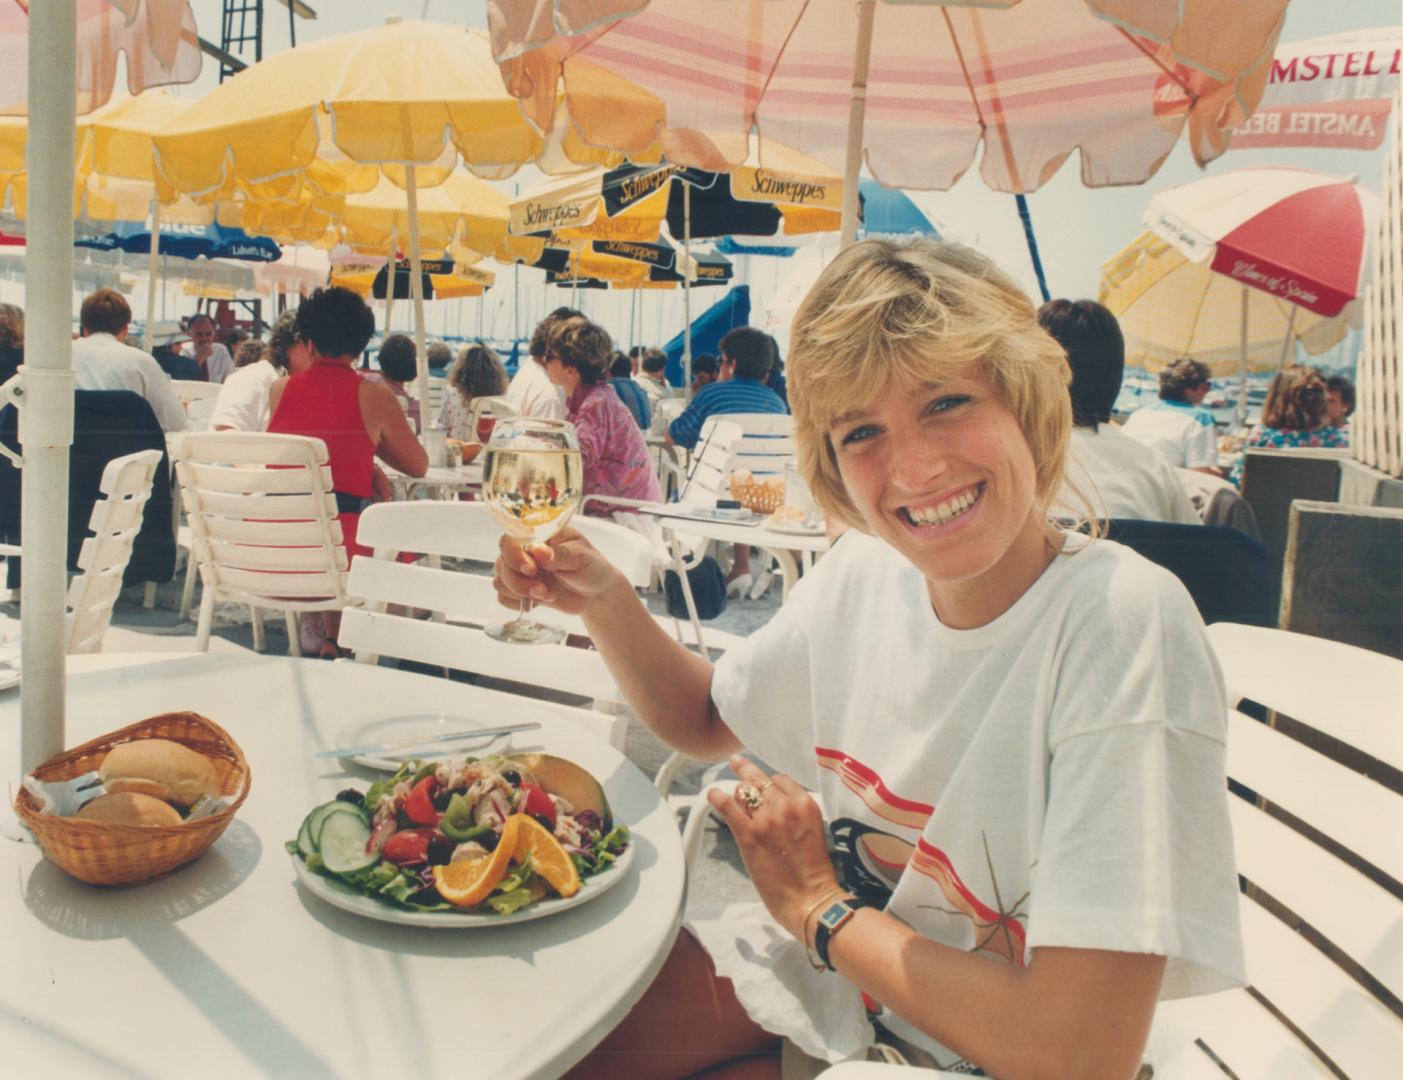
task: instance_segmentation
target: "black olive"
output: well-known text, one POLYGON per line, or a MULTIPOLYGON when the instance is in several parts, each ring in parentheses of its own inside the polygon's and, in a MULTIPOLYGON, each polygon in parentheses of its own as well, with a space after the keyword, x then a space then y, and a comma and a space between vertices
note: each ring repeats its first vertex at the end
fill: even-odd
POLYGON ((454 793, 445 787, 439 787, 436 791, 431 804, 440 812, 445 811, 454 793))
POLYGON ((342 801, 358 806, 364 804, 364 796, 359 790, 352 788, 341 790, 335 797, 336 801, 342 801))
POLYGON ((428 850, 428 859, 431 865, 447 865, 450 861, 456 844, 436 833, 429 841, 428 850))
POLYGON ((502 777, 508 782, 514 786, 519 786, 521 782, 521 776, 519 772, 514 769, 504 769, 501 773, 502 777))
POLYGON ((554 823, 546 816, 542 814, 533 814, 532 817, 544 828, 549 832, 553 834, 554 830, 554 823))

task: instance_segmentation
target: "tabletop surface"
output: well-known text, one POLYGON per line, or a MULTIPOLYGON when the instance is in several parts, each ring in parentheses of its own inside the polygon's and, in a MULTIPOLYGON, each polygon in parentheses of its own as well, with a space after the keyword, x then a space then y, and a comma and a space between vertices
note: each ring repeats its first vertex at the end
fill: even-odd
POLYGON ((674 509, 674 504, 668 504, 668 508, 654 512, 664 529, 701 536, 721 541, 746 544, 764 549, 818 552, 828 551, 830 542, 825 532, 807 533, 794 533, 770 528, 764 522, 749 524, 686 516, 680 507, 674 509))
MULTIPOLYGON (((647 777, 603 741, 572 723, 565 708, 450 681, 358 664, 222 653, 112 667, 112 657, 69 659, 67 745, 73 745, 163 710, 192 709, 220 722, 243 747, 252 773, 251 795, 218 843, 197 862, 155 883, 116 889, 83 885, 46 862, 36 846, 0 839, 0 873, 11 883, 0 900, 5 976, 0 994, 0 1044, 12 1075, 416 1076, 555 1077, 581 1057, 626 1014, 659 969, 679 926, 685 872, 677 825, 647 777), (428 710, 489 722, 541 720, 543 729, 518 738, 517 748, 540 747, 579 762, 602 781, 617 821, 631 826, 637 853, 629 878, 587 905, 515 927, 439 931, 383 924, 334 909, 298 885, 284 842, 292 838, 306 812, 348 785, 364 788, 377 774, 340 760, 311 758, 349 724, 428 710)), ((0 694, 0 762, 12 790, 18 784, 18 690, 0 694)))

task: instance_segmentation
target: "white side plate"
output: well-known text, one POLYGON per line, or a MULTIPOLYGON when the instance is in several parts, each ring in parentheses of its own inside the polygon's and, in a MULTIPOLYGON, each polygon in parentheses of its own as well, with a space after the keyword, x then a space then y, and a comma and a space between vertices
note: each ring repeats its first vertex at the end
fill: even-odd
MULTIPOLYGON (((445 713, 418 713, 373 720, 344 729, 337 734, 334 746, 341 748, 396 742, 411 738, 432 738, 452 732, 490 725, 479 720, 445 713)), ((350 759, 371 769, 394 772, 408 759, 435 760, 468 756, 482 757, 489 754, 506 752, 511 744, 511 735, 491 737, 466 737, 462 740, 410 747, 376 754, 355 756, 350 759)))

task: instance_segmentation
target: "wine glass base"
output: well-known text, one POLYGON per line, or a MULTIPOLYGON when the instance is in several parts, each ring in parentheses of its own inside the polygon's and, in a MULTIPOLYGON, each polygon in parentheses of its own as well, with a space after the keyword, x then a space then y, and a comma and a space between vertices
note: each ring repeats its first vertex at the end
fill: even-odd
POLYGON ((563 628, 524 619, 518 619, 503 624, 486 627, 484 632, 495 640, 513 644, 558 644, 565 641, 567 634, 563 628))

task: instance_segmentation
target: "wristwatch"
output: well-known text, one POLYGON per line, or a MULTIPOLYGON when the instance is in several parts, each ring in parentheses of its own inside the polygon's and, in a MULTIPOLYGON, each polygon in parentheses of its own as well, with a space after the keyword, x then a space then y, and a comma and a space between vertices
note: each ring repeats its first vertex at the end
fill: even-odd
POLYGON ((823 909, 818 917, 814 945, 815 951, 824 967, 831 969, 832 965, 829 958, 829 946, 833 935, 843 926, 849 922, 857 910, 864 908, 874 908, 878 906, 869 901, 850 896, 837 898, 823 909))

